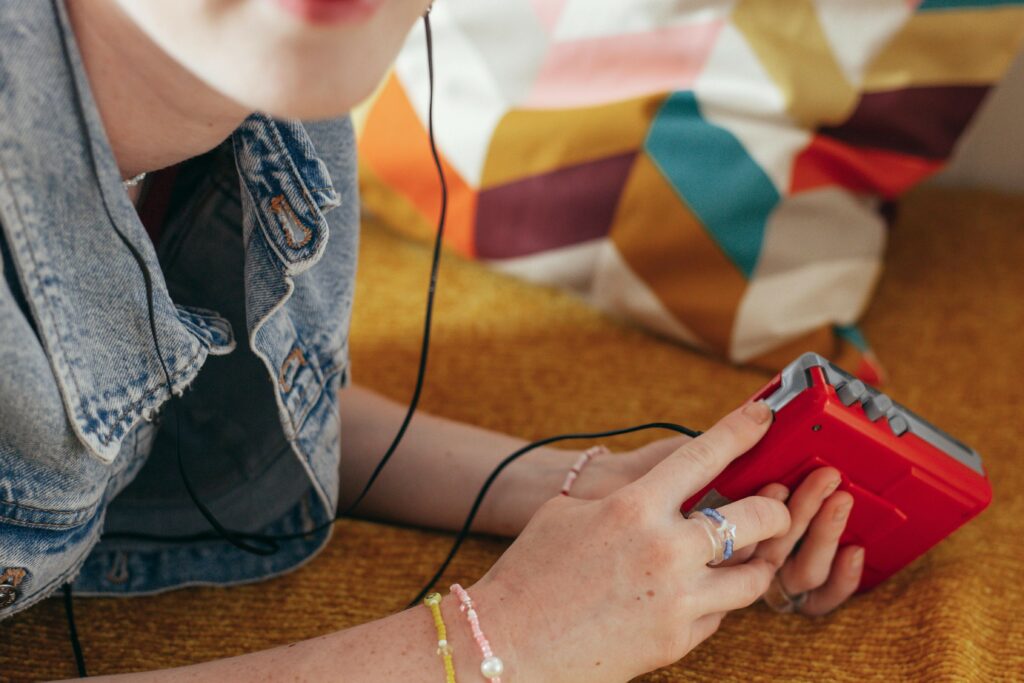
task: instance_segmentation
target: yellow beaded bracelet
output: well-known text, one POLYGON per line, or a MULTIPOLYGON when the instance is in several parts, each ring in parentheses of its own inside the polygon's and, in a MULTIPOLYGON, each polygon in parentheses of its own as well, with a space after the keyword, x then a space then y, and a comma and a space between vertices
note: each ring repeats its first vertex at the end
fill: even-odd
POLYGON ((456 683, 454 667, 452 657, 452 649, 448 643, 446 628, 441 614, 440 605, 442 598, 440 594, 435 592, 426 596, 423 601, 430 611, 433 617, 438 636, 438 647, 437 652, 443 659, 446 676, 446 683, 456 683))

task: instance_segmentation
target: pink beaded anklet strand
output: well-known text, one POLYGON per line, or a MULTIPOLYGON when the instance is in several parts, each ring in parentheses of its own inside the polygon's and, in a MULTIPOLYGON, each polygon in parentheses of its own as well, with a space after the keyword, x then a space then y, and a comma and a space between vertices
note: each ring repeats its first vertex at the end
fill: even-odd
POLYGON ((579 457, 574 465, 567 474, 561 489, 561 495, 568 496, 573 485, 584 467, 596 456, 606 454, 610 452, 606 447, 598 445, 586 450, 579 457))
POLYGON ((483 660, 480 669, 482 675, 492 683, 501 683, 500 677, 503 672, 504 666, 502 660, 493 653, 489 642, 481 629, 478 616, 474 608, 472 600, 466 590, 460 584, 453 584, 450 589, 460 600, 460 611, 465 613, 469 622, 473 637, 483 656, 483 660))

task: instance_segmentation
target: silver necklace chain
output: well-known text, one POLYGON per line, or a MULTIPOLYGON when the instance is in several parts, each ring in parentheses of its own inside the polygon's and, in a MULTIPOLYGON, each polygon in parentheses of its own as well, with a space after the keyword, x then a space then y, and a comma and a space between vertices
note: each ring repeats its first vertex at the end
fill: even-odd
POLYGON ((145 178, 147 174, 146 172, 143 172, 129 179, 121 181, 125 188, 129 188, 134 187, 140 184, 145 178))

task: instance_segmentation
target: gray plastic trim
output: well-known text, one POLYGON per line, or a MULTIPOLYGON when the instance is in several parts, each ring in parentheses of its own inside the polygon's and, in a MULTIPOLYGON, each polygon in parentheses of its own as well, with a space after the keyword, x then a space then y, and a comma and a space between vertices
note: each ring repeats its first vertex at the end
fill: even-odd
MULTIPOLYGON (((856 381, 854 377, 818 354, 809 352, 802 355, 780 372, 782 382, 780 388, 764 399, 771 409, 776 412, 782 409, 801 393, 810 387, 808 370, 817 367, 822 369, 829 384, 837 388, 847 382, 856 381)), ((910 432, 983 476, 984 474, 980 456, 977 452, 925 420, 897 402, 893 401, 893 405, 885 414, 887 422, 897 416, 902 417, 909 426, 903 434, 910 432)), ((872 398, 884 394, 866 383, 867 392, 861 400, 861 406, 872 398)))

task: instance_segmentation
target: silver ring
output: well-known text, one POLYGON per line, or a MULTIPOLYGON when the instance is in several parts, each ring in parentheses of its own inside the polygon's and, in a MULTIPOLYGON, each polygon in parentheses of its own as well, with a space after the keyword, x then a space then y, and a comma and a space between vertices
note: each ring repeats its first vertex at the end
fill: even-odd
POLYGON ((708 566, 715 566, 727 560, 732 556, 734 548, 736 527, 728 522, 722 514, 713 508, 705 508, 691 513, 686 518, 701 522, 712 544, 712 559, 708 562, 708 566))
POLYGON ((808 597, 808 592, 803 592, 792 596, 782 585, 779 573, 776 573, 771 582, 768 589, 762 597, 762 600, 775 611, 781 613, 791 613, 798 612, 806 602, 808 597))

